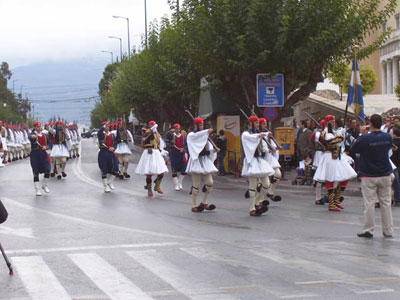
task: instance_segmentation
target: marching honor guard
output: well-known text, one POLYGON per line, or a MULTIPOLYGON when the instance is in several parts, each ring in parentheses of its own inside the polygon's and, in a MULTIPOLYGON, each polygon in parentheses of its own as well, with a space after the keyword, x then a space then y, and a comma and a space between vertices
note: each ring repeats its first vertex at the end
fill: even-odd
POLYGON ((23 123, 23 127, 22 132, 23 130, 24 141, 23 145, 24 149, 23 148, 24 154, 24 158, 29 157, 31 149, 30 150, 31 144, 29 138, 30 130, 27 124, 28 123, 23 123))
MULTIPOLYGON (((325 124, 325 120, 321 120, 319 123, 320 125, 320 129, 316 129, 318 130, 312 135, 313 138, 315 151, 312 164, 315 171, 317 169, 325 150, 319 140, 322 132, 324 131, 325 124)), ((316 195, 315 204, 318 205, 324 205, 324 203, 322 195, 322 182, 314 181, 317 183, 315 184, 316 190, 316 195)))
POLYGON ((267 196, 274 202, 278 202, 282 199, 280 195, 274 195, 275 190, 282 176, 280 171, 281 166, 279 162, 279 152, 278 145, 271 139, 272 133, 267 128, 267 121, 264 117, 259 119, 260 127, 260 132, 267 133, 267 138, 271 146, 271 148, 266 153, 265 158, 269 164, 274 170, 275 172, 270 178, 270 187, 267 192, 267 196))
POLYGON ((267 133, 259 133, 259 120, 257 116, 250 116, 248 120, 249 124, 248 130, 243 132, 241 138, 242 143, 245 156, 243 163, 242 176, 248 177, 249 183, 249 188, 246 193, 246 197, 249 198, 249 212, 250 216, 259 216, 268 210, 268 200, 263 200, 265 197, 270 186, 269 176, 276 174, 274 170, 265 158, 268 151, 268 147, 264 137, 267 137, 267 133), (261 184, 257 192, 257 185, 259 181, 261 184))
POLYGON ((357 176, 356 172, 352 168, 347 157, 345 157, 341 152, 341 145, 344 137, 338 134, 334 134, 333 127, 335 123, 335 117, 332 115, 326 115, 325 120, 327 126, 321 134, 319 140, 325 149, 325 152, 321 158, 314 176, 314 180, 318 182, 325 182, 329 205, 329 211, 339 211, 344 208, 340 202, 340 198, 347 185, 349 180, 357 176), (336 189, 333 186, 335 182, 339 183, 336 189))
POLYGON ((8 134, 7 140, 7 144, 9 152, 8 161, 9 162, 17 160, 16 155, 16 149, 15 134, 14 132, 11 124, 8 124, 7 130, 8 134))
POLYGON ((181 127, 180 124, 174 124, 173 126, 174 132, 170 134, 170 157, 172 173, 172 176, 175 188, 175 191, 179 191, 183 188, 182 184, 184 178, 186 174, 185 151, 184 146, 185 148, 185 138, 181 131, 181 127))
POLYGON ((8 152, 7 143, 7 131, 1 120, 0 123, 0 137, 1 147, 2 157, 0 163, 0 165, 4 166, 7 162, 7 150, 8 152))
POLYGON ((130 131, 126 129, 123 122, 119 120, 115 134, 116 138, 116 148, 115 152, 118 158, 120 171, 119 175, 119 179, 130 178, 130 176, 127 172, 128 169, 130 156, 132 155, 131 149, 133 146, 133 137, 130 131))
POLYGON ((146 176, 146 186, 148 193, 149 197, 153 196, 152 189, 152 176, 155 175, 157 176, 154 182, 154 190, 161 194, 164 194, 160 187, 164 174, 168 172, 168 169, 162 156, 161 151, 164 149, 161 149, 161 137, 157 130, 158 126, 155 121, 148 122, 149 128, 142 128, 142 145, 144 148, 144 150, 137 166, 135 173, 146 176))
POLYGON ((201 212, 204 210, 213 210, 217 207, 213 204, 208 204, 208 197, 213 185, 213 180, 212 173, 218 172, 218 169, 215 167, 214 162, 217 156, 218 149, 210 142, 209 135, 214 129, 204 129, 204 122, 202 118, 194 118, 194 131, 190 132, 187 137, 187 144, 190 156, 186 168, 186 173, 191 174, 192 178, 192 186, 191 190, 192 198, 192 212, 201 212), (201 182, 203 178, 204 184, 202 190, 204 194, 200 205, 197 205, 197 199, 201 182))
POLYGON ((114 184, 115 179, 118 175, 119 169, 118 161, 114 152, 115 150, 115 140, 113 135, 110 131, 109 123, 106 120, 102 125, 97 134, 99 148, 98 159, 98 164, 101 171, 102 180, 105 193, 108 193, 115 189, 114 184), (107 180, 107 174, 109 174, 109 178, 107 180))
POLYGON ((48 155, 46 151, 48 148, 48 139, 46 135, 42 132, 41 123, 36 121, 34 124, 34 128, 30 134, 29 139, 31 143, 31 150, 30 161, 33 173, 34 179, 34 184, 36 192, 36 196, 41 196, 42 194, 41 189, 43 189, 45 193, 51 192, 47 186, 50 175, 50 160, 48 155), (44 177, 43 182, 41 188, 39 181, 39 174, 44 173, 44 177))
POLYGON ((65 173, 66 161, 69 156, 69 152, 67 146, 67 140, 70 140, 70 136, 66 132, 64 129, 62 120, 58 120, 56 123, 56 129, 50 127, 49 130, 50 134, 54 137, 52 149, 50 156, 54 158, 54 162, 56 170, 58 180, 61 180, 62 177, 66 177, 68 175, 65 173), (61 175, 60 173, 61 170, 61 175))

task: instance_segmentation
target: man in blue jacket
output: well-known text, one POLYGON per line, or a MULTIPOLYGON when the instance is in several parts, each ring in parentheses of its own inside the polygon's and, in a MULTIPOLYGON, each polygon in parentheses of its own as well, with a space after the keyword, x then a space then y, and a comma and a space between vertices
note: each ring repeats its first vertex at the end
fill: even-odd
POLYGON ((361 185, 365 209, 365 222, 363 231, 357 234, 359 237, 372 238, 375 222, 375 203, 379 200, 381 212, 383 235, 386 237, 392 237, 393 229, 393 223, 391 207, 391 175, 393 171, 389 159, 389 150, 391 149, 393 141, 391 135, 380 130, 382 123, 382 119, 380 115, 375 114, 370 117, 370 133, 367 133, 366 128, 362 128, 361 132, 362 136, 357 139, 350 151, 352 155, 356 153, 360 153, 359 168, 359 175, 361 179, 361 185))

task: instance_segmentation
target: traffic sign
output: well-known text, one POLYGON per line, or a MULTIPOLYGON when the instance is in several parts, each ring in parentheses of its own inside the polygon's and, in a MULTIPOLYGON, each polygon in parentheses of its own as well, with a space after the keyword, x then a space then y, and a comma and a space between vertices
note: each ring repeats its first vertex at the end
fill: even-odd
POLYGON ((267 121, 275 121, 277 119, 278 115, 278 110, 276 108, 272 107, 268 107, 264 109, 263 114, 267 121))
POLYGON ((269 74, 257 74, 257 107, 284 107, 284 78, 283 74, 277 74, 273 75, 269 74))

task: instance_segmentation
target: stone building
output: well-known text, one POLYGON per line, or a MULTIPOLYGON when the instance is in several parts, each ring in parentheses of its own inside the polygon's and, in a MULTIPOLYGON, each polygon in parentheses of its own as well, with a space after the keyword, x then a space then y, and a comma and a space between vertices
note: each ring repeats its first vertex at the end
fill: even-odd
MULTIPOLYGON (((400 3, 399 1, 395 14, 387 20, 387 22, 383 24, 380 30, 372 34, 366 40, 366 44, 371 44, 379 36, 382 31, 389 27, 393 29, 390 37, 380 49, 372 54, 366 59, 361 61, 360 64, 367 66, 371 66, 374 70, 378 78, 378 82, 376 87, 372 94, 394 94, 394 87, 399 84, 399 71, 400 49, 400 3)), ((380 6, 383 7, 387 2, 387 0, 382 0, 380 6)))

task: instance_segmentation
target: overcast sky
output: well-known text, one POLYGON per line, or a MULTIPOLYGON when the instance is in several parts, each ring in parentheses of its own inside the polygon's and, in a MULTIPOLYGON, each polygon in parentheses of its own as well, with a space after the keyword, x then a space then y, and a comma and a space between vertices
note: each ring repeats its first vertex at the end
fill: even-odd
MULTIPOLYGON (((140 45, 141 36, 144 32, 144 0, 0 0, 0 60, 9 62, 11 68, 17 67, 46 60, 95 59, 110 55, 100 51, 104 50, 114 52, 115 56, 119 55, 119 39, 108 39, 109 35, 123 38, 123 51, 127 53, 127 25, 126 20, 112 18, 113 15, 128 17, 130 21, 130 31, 131 47, 140 45)), ((171 13, 167 0, 147 0, 148 23, 171 13)))

